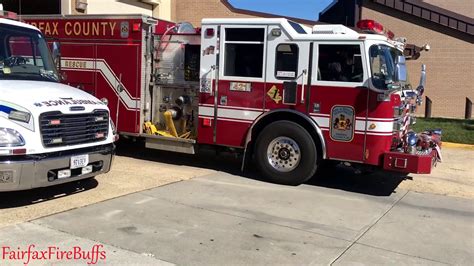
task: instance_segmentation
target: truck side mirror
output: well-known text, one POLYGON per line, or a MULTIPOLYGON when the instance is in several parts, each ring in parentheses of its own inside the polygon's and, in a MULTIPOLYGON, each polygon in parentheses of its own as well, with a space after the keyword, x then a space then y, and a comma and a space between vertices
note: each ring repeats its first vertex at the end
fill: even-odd
POLYGON ((422 67, 420 79, 420 83, 418 87, 417 86, 418 95, 421 97, 423 95, 425 87, 426 81, 426 65, 423 64, 422 67))
POLYGON ((396 75, 395 80, 398 82, 406 82, 407 80, 407 74, 405 57, 403 56, 398 56, 397 59, 395 75, 396 75))

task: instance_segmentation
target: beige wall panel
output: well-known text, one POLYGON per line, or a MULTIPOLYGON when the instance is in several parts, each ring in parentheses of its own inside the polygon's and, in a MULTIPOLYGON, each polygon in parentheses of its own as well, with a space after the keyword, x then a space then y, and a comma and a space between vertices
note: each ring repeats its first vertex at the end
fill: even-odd
POLYGON ((191 23, 196 26, 200 26, 202 18, 235 18, 256 17, 242 14, 234 13, 230 10, 219 0, 172 0, 175 1, 176 13, 176 17, 175 21, 186 21, 191 23))
MULTIPOLYGON (((441 26, 436 26, 432 29, 425 27, 427 22, 414 23, 405 21, 406 17, 397 18, 394 10, 390 9, 392 16, 364 7, 362 11, 362 17, 365 19, 373 19, 381 23, 387 28, 394 32, 396 36, 400 36, 407 37, 408 43, 412 43, 421 46, 426 43, 430 44, 431 48, 430 52, 423 52, 421 56, 417 61, 408 61, 409 76, 412 83, 415 87, 419 82, 421 64, 427 64, 427 83, 425 95, 431 98, 433 102, 432 116, 464 118, 465 98, 468 97, 474 101, 474 45, 464 40, 442 33, 445 29, 441 26)), ((424 105, 418 110, 418 115, 424 115, 424 105)))
POLYGON ((474 16, 474 1, 470 0, 423 0, 423 2, 436 6, 441 8, 446 9, 459 14, 469 17, 473 18, 474 16))
POLYGON ((142 14, 152 16, 153 5, 147 4, 134 0, 88 0, 87 14, 142 14))

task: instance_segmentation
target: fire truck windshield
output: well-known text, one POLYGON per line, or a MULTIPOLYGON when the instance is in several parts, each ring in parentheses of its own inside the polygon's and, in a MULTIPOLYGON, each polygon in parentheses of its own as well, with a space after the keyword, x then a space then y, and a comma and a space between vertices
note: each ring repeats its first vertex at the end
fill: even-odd
POLYGON ((397 82, 395 79, 396 75, 395 71, 396 71, 397 58, 403 53, 395 48, 383 45, 373 45, 370 49, 370 59, 371 71, 372 83, 377 89, 386 90, 391 83, 397 82))
POLYGON ((0 28, 0 79, 12 79, 50 81, 58 82, 59 78, 46 42, 42 35, 37 31, 17 26, 2 24, 0 28))

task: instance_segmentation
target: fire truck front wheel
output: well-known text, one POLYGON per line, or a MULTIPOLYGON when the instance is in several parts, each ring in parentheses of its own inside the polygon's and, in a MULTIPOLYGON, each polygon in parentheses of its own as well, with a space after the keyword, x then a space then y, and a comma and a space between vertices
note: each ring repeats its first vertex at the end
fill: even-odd
POLYGON ((256 159, 257 165, 263 175, 271 181, 277 183, 289 185, 298 185, 305 182, 315 174, 318 164, 317 148, 310 134, 300 125, 290 121, 278 121, 272 123, 265 127, 258 137, 256 143, 256 159))

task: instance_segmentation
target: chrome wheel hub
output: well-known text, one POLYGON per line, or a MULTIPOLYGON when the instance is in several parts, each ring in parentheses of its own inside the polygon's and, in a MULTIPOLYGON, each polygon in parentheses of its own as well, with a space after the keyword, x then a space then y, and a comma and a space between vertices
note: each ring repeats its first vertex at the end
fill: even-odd
POLYGON ((270 165, 276 170, 280 172, 289 172, 295 169, 298 165, 300 161, 301 155, 300 148, 296 142, 292 139, 288 137, 278 137, 271 141, 267 149, 267 158, 270 165))

